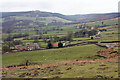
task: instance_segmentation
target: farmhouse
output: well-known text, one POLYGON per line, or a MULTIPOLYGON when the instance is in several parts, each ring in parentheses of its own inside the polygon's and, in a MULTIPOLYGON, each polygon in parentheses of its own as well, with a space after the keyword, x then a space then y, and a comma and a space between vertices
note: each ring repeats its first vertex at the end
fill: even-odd
POLYGON ((29 51, 33 50, 37 50, 40 49, 40 48, 37 43, 32 44, 34 45, 28 44, 27 46, 27 50, 31 50, 29 51))
POLYGON ((29 50, 35 50, 35 45, 28 45, 27 48, 29 50))
MULTIPOLYGON (((63 47, 63 43, 59 42, 54 42, 50 43, 49 41, 47 49, 48 47, 49 49, 52 48, 62 48, 63 47)), ((65 42, 64 45, 65 47, 65 42)))
POLYGON ((63 46, 67 45, 65 44, 67 43, 63 43, 63 46))
POLYGON ((36 50, 40 49, 39 45, 36 43, 35 42, 32 46, 30 43, 26 43, 26 46, 21 45, 17 45, 16 44, 15 49, 19 51, 22 51, 29 50, 27 51, 36 50))
POLYGON ((101 33, 102 32, 98 31, 97 35, 100 35, 101 33))
POLYGON ((54 47, 58 47, 58 43, 52 43, 53 48, 54 47))
POLYGON ((22 45, 17 45, 16 44, 15 49, 18 49, 22 47, 22 45))
POLYGON ((21 45, 16 45, 15 48, 16 50, 21 51, 27 50, 27 47, 25 47, 21 45))
POLYGON ((23 51, 27 50, 27 47, 23 47, 19 48, 19 51, 23 51))

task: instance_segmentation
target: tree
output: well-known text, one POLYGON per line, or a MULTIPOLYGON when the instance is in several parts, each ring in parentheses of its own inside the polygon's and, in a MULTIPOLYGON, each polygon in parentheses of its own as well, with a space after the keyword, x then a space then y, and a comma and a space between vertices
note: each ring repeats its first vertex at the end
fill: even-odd
POLYGON ((47 41, 47 37, 46 36, 42 36, 43 41, 46 43, 47 41))
POLYGON ((7 38, 7 39, 2 40, 5 42, 3 42, 3 46, 2 49, 3 47, 3 52, 11 51, 11 47, 14 47, 13 38, 10 34, 7 38))
POLYGON ((102 22, 102 26, 104 23, 105 22, 102 22))
POLYGON ((94 39, 92 36, 91 39, 94 39))
POLYGON ((45 31, 44 34, 47 34, 47 31, 45 31))
POLYGON ((50 41, 48 44, 48 47, 49 49, 53 47, 50 41))
POLYGON ((3 40, 6 41, 13 41, 13 37, 11 35, 7 35, 9 36, 5 39, 3 40))
POLYGON ((46 35, 42 36, 43 41, 46 43, 47 41, 48 38, 49 40, 49 35, 46 35))
POLYGON ((64 46, 63 45, 60 41, 58 44, 59 49, 60 48, 64 46))
POLYGON ((54 37, 54 42, 57 42, 59 40, 59 36, 58 38, 56 34, 54 37))
POLYGON ((19 40, 15 40, 17 41, 13 41, 14 46, 15 45, 19 45, 23 43, 19 40))
POLYGON ((43 36, 41 32, 39 32, 39 39, 42 39, 43 36))
POLYGON ((73 32, 71 31, 69 31, 67 35, 67 39, 68 41, 72 41, 73 36, 73 32))
POLYGON ((14 47, 13 41, 4 41, 4 44, 2 45, 5 45, 9 47, 9 49, 12 47, 14 47))
POLYGON ((53 38, 50 34, 49 39, 50 37, 50 41, 53 41, 53 38))
POLYGON ((11 51, 10 47, 6 45, 2 46, 2 51, 3 53, 9 51, 11 51))
POLYGON ((34 43, 38 43, 39 41, 38 37, 34 37, 34 43))
POLYGON ((94 30, 89 31, 85 29, 82 30, 74 33, 74 37, 76 38, 81 37, 85 37, 87 33, 89 35, 87 36, 92 36, 97 34, 97 30, 93 29, 94 30))

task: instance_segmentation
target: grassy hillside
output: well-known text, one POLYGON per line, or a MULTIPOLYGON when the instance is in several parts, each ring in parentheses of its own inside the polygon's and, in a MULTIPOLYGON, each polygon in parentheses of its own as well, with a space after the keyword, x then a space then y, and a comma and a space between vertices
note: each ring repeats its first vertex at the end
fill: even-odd
POLYGON ((54 49, 44 50, 32 51, 28 51, 15 53, 11 54, 5 55, 2 56, 3 60, 2 59, 3 63, 3 66, 16 65, 22 64, 25 59, 29 59, 36 63, 41 64, 52 63, 56 62, 69 60, 80 59, 91 59, 86 57, 91 56, 91 58, 98 58, 94 56, 97 55, 97 52, 103 49, 105 49, 100 47, 99 47, 95 45, 83 45, 85 46, 71 47, 66 48, 54 49))
MULTIPOLYGON (((56 80, 56 78, 73 78, 68 80, 72 80, 74 78, 99 78, 100 80, 103 79, 108 79, 108 80, 110 79, 111 80, 111 78, 118 78, 118 71, 117 73, 118 69, 118 62, 112 61, 113 62, 105 61, 101 62, 99 61, 96 61, 89 63, 73 64, 63 65, 47 67, 35 69, 25 70, 10 70, 6 72, 6 71, 3 72, 8 74, 6 75, 5 73, 4 76, 8 78, 10 77, 17 78, 19 77, 20 79, 20 77, 25 78, 54 78, 49 80, 56 80)), ((69 79, 64 79, 67 80, 69 79)))
POLYGON ((58 17, 30 17, 20 16, 16 16, 15 19, 18 20, 29 20, 36 21, 37 18, 37 21, 46 23, 47 24, 53 22, 53 21, 66 23, 71 22, 73 21, 69 21, 58 17))

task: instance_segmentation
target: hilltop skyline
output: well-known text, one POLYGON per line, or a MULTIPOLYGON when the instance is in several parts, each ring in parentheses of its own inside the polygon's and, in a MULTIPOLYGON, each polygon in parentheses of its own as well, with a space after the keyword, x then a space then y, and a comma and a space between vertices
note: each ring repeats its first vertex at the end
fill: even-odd
POLYGON ((16 0, 2 0, 1 2, 1 6, 0 11, 3 12, 13 12, 28 11, 38 10, 43 11, 56 13, 60 13, 66 15, 84 14, 102 13, 105 13, 118 12, 118 1, 120 0, 105 0, 107 1, 101 0, 100 1, 94 0, 91 1, 87 0, 50 0, 52 1, 48 0, 33 0, 35 1, 31 0, 30 1, 26 0, 24 1, 22 0, 20 1, 16 0))

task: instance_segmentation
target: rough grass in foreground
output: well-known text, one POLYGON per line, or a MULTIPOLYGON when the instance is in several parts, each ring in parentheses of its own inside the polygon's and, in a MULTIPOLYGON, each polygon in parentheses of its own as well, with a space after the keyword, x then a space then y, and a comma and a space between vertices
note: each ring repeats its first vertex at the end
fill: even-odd
POLYGON ((85 63, 73 64, 69 65, 71 64, 65 65, 53 66, 41 68, 28 70, 13 70, 9 71, 5 72, 7 71, 3 72, 8 74, 7 75, 3 75, 8 78, 11 77, 16 78, 20 77, 18 78, 109 78, 107 79, 112 78, 118 78, 118 62, 114 61, 108 62, 110 61, 95 61, 97 62, 85 63))

